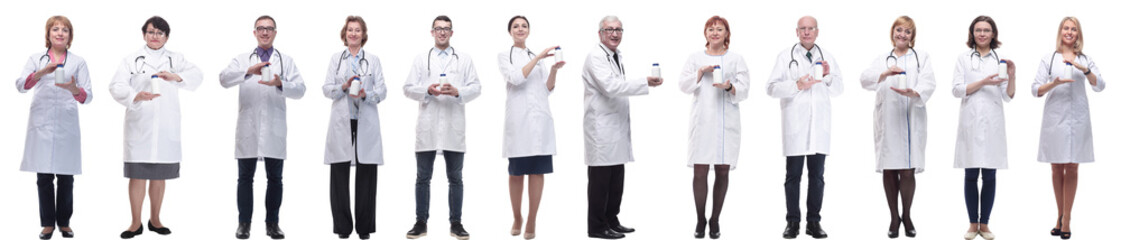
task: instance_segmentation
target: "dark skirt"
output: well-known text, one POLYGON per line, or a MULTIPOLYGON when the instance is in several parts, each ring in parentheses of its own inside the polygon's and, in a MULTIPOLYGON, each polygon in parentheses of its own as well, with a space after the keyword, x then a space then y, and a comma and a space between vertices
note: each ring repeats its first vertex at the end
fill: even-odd
POLYGON ((519 157, 509 158, 508 172, 510 176, 515 176, 539 174, 547 174, 553 172, 552 155, 542 155, 540 156, 519 157))
POLYGON ((174 179, 179 177, 180 164, 178 163, 165 164, 147 163, 124 163, 124 177, 132 179, 161 180, 174 179))

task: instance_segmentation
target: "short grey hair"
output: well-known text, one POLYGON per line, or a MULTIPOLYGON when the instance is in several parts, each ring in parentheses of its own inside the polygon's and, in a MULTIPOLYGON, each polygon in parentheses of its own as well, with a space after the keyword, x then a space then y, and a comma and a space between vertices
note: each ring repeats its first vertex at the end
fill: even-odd
POLYGON ((598 29, 603 29, 606 22, 621 22, 617 16, 611 15, 607 15, 609 16, 605 16, 599 23, 598 29))

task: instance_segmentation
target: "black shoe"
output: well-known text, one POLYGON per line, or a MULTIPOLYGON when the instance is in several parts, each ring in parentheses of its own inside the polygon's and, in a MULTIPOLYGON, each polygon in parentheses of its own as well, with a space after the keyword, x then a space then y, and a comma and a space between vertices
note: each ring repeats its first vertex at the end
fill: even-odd
POLYGON ((899 228, 902 220, 896 217, 893 217, 889 226, 888 236, 891 240, 892 239, 898 238, 899 234, 899 228))
POLYGON ((171 234, 171 232, 169 228, 164 227, 160 228, 156 228, 151 222, 152 221, 148 221, 148 230, 155 232, 161 235, 167 235, 171 234))
POLYGON ((903 223, 905 231, 905 235, 910 238, 912 238, 916 237, 917 233, 914 226, 912 222, 909 218, 903 218, 903 223))
POLYGON ((347 239, 349 238, 349 234, 343 234, 339 233, 339 235, 338 233, 339 239, 347 239))
POLYGON ((1071 232, 1061 232, 1060 234, 1060 238, 1063 239, 1070 239, 1071 237, 1071 232))
POLYGON ((368 239, 370 238, 370 234, 366 233, 368 234, 360 234, 362 233, 358 234, 359 235, 359 239, 364 239, 362 240, 368 239))
POLYGON ((454 237, 459 240, 467 240, 470 238, 469 234, 464 228, 461 222, 452 222, 451 224, 450 231, 450 235, 454 237))
POLYGON ((604 230, 601 232, 596 232, 587 234, 589 238, 611 239, 620 239, 625 237, 626 236, 622 234, 609 229, 608 230, 604 230))
POLYGON ((616 225, 610 226, 610 230, 614 231, 618 233, 630 233, 635 232, 635 229, 626 227, 619 224, 620 225, 616 225))
POLYGON ((283 231, 279 228, 278 223, 274 222, 266 222, 266 235, 270 237, 272 238, 270 239, 284 239, 285 235, 283 231))
POLYGON ((784 230, 783 234, 783 238, 786 239, 793 239, 797 237, 799 233, 800 225, 800 223, 795 221, 788 221, 788 223, 784 230))
POLYGON ((704 231, 706 226, 706 224, 705 220, 699 220, 696 225, 694 236, 697 239, 703 239, 705 235, 704 231))
POLYGON ((811 236, 816 239, 820 239, 827 238, 828 236, 825 231, 821 228, 820 222, 808 222, 807 225, 806 234, 811 236))
POLYGON ((238 227, 234 236, 238 239, 248 239, 250 235, 250 226, 251 226, 250 222, 242 222, 238 224, 238 227))
POLYGON ((53 235, 53 228, 52 231, 48 233, 42 233, 42 231, 39 235, 39 239, 51 239, 53 235))
POLYGON ((74 236, 74 235, 73 231, 66 231, 59 228, 59 230, 63 238, 73 238, 74 236))
POLYGON ((719 224, 718 222, 711 222, 709 228, 709 235, 711 239, 719 239, 721 235, 720 231, 719 224))
POLYGON ((121 235, 120 235, 122 239, 130 239, 138 235, 141 235, 143 232, 143 227, 139 227, 137 230, 133 231, 127 231, 127 230, 121 233, 121 235))
MULTIPOLYGON (((1057 228, 1053 228, 1050 232, 1050 235, 1053 236, 1061 236, 1062 232, 1061 233, 1061 229, 1057 228)), ((1059 227, 1061 227, 1061 223, 1060 222, 1059 227)))
POLYGON ((411 230, 408 231, 406 237, 409 239, 415 239, 426 236, 427 229, 426 224, 425 222, 417 221, 414 225, 411 230))

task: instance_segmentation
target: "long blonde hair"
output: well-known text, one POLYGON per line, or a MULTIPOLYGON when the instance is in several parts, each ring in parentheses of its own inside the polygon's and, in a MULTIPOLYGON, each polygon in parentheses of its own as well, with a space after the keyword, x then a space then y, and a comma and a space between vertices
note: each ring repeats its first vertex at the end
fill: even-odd
POLYGON ((1063 25, 1068 21, 1073 22, 1077 30, 1077 35, 1076 40, 1073 47, 1072 45, 1073 50, 1076 55, 1082 55, 1083 41, 1083 30, 1078 19, 1072 16, 1067 16, 1069 17, 1064 17, 1059 26, 1058 31, 1056 43, 1056 51, 1060 51, 1063 47, 1062 36, 1063 25))

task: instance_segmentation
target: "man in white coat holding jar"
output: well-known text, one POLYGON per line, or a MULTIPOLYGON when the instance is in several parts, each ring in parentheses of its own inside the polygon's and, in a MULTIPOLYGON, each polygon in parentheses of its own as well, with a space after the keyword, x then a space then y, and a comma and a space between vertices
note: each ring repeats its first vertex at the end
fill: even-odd
POLYGON ((588 238, 617 239, 625 237, 624 233, 634 233, 635 229, 622 226, 618 218, 624 186, 624 164, 634 161, 630 135, 629 96, 643 95, 648 94, 649 88, 661 85, 663 79, 659 76, 648 76, 643 79, 627 80, 621 61, 621 53, 617 48, 621 42, 623 30, 621 21, 616 16, 606 16, 599 23, 598 35, 601 41, 585 58, 582 76, 585 88, 584 99, 584 124, 585 162, 588 167, 588 238))
POLYGON ((843 86, 841 72, 832 55, 815 44, 819 29, 816 19, 807 15, 799 19, 796 32, 800 42, 779 52, 767 86, 767 94, 780 100, 782 113, 783 153, 786 158, 786 168, 785 189, 787 213, 786 217, 787 225, 782 236, 787 239, 797 238, 802 214, 799 207, 800 187, 804 163, 809 172, 809 182, 807 198, 806 233, 815 238, 826 238, 827 234, 822 229, 820 223, 820 212, 823 196, 825 159, 830 150, 831 106, 830 99, 843 93, 843 86))
POLYGON ((239 87, 239 104, 236 137, 235 157, 238 161, 238 195, 239 223, 236 237, 243 239, 248 238, 253 208, 253 179, 258 161, 264 161, 268 181, 265 199, 266 211, 266 234, 274 239, 284 239, 284 233, 278 228, 278 218, 283 192, 282 176, 284 160, 286 156, 286 99, 300 99, 305 93, 305 86, 301 76, 292 58, 272 46, 277 32, 275 20, 267 14, 256 19, 253 31, 259 45, 251 52, 239 54, 220 75, 220 83, 224 88, 239 87))

